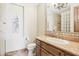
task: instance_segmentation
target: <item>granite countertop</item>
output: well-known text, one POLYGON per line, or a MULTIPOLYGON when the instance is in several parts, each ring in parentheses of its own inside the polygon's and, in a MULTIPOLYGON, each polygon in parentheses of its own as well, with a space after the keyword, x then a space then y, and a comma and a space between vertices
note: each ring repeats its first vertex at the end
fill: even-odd
POLYGON ((57 47, 61 49, 69 52, 75 55, 78 55, 79 57, 79 42, 77 42, 66 40, 70 43, 65 45, 64 45, 51 42, 50 40, 53 40, 53 37, 42 35, 38 35, 40 36, 36 36, 36 39, 40 40, 49 44, 57 47), (49 40, 48 41, 48 39, 49 39, 49 40))

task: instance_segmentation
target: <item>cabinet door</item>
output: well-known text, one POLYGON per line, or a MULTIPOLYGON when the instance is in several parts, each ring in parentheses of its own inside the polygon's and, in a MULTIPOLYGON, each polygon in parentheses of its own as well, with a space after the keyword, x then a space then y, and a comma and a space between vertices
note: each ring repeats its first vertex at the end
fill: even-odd
POLYGON ((43 48, 50 53, 55 56, 59 56, 63 55, 63 52, 57 48, 44 42, 41 42, 41 47, 43 48))
POLYGON ((41 56, 52 56, 52 54, 51 54, 42 48, 41 51, 41 56))
POLYGON ((41 48, 38 44, 36 47, 36 55, 39 56, 41 55, 41 48))
POLYGON ((65 51, 63 56, 75 56, 73 54, 66 52, 65 51))
POLYGON ((79 6, 78 6, 74 8, 74 17, 75 15, 74 20, 74 30, 75 32, 79 32, 79 6))

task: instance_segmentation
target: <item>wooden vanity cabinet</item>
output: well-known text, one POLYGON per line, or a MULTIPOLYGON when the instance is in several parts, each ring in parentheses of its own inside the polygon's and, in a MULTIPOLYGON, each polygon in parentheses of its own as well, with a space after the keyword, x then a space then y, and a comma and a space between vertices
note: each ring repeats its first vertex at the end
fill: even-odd
POLYGON ((36 46, 37 44, 36 49, 36 55, 39 56, 72 56, 74 55, 70 53, 62 50, 54 46, 44 42, 37 39, 36 42, 36 46))

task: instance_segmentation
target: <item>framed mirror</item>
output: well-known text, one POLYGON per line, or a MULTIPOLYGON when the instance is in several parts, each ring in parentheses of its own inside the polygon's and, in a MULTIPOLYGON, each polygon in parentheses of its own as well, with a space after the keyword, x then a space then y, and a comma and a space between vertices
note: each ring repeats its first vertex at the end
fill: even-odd
MULTIPOLYGON (((76 17, 78 18, 77 16, 79 16, 78 14, 79 12, 78 11, 79 10, 78 7, 79 7, 78 4, 74 4, 74 3, 56 3, 56 4, 51 4, 51 3, 46 4, 46 23, 47 25, 46 25, 46 30, 47 32, 63 32, 63 33, 74 33, 74 32, 79 32, 78 30, 79 30, 79 26, 78 25, 79 23, 76 21, 77 23, 75 24, 75 21, 74 21, 76 19, 76 17), (78 7, 76 7, 76 10, 74 6, 77 5, 78 7), (75 28, 77 28, 77 31, 75 31, 75 28), (75 26, 75 25, 77 25, 75 26), (76 15, 75 14, 76 14, 76 15), (75 15, 75 16, 74 15, 75 15), (76 16, 77 15, 77 16, 76 16), (74 18, 75 18, 75 19, 74 18), (77 26, 77 27, 76 27, 77 26)), ((78 19, 77 19, 78 20, 78 19)))

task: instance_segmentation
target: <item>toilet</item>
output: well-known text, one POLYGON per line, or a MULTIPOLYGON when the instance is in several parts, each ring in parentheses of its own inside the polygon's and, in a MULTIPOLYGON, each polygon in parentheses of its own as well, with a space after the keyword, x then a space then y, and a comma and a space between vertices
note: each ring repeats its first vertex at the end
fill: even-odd
POLYGON ((27 46, 28 52, 28 56, 33 56, 33 53, 35 46, 36 48, 36 44, 34 43, 29 43, 27 46))
POLYGON ((26 47, 28 50, 28 56, 33 56, 33 52, 36 46, 36 43, 32 42, 30 42, 30 40, 28 36, 27 37, 25 36, 26 43, 26 47))

